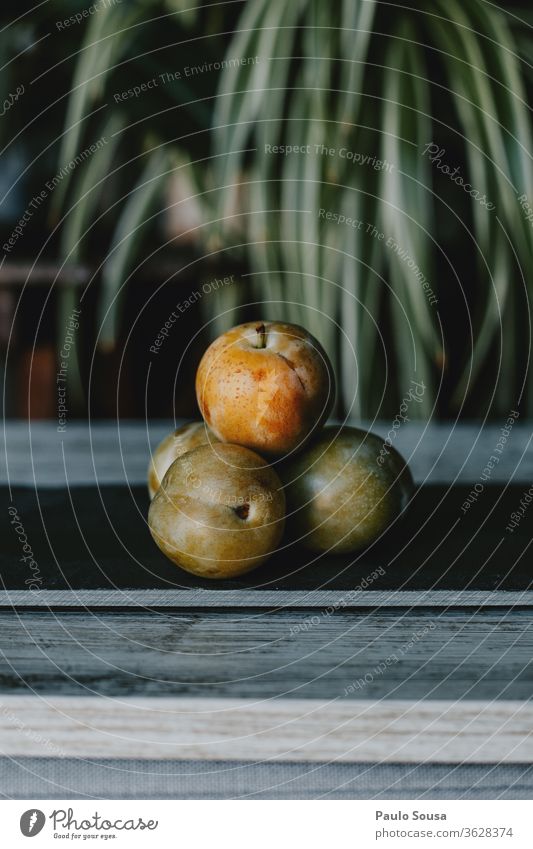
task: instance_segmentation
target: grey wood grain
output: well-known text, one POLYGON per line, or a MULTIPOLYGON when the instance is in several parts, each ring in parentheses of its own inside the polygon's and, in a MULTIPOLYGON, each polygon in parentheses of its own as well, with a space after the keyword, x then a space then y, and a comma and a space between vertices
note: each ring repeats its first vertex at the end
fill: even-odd
MULTIPOLYGON (((145 484, 149 453, 165 435, 181 422, 126 422, 67 423, 64 433, 58 433, 56 423, 8 422, 5 426, 5 453, 0 452, 0 483, 54 486, 89 484, 145 484)), ((406 423, 398 430, 394 443, 408 461, 417 483, 477 483, 501 436, 503 422, 494 424, 406 423)), ((529 450, 533 430, 531 424, 517 421, 513 426, 495 468, 491 471, 491 483, 533 482, 533 452, 529 450)), ((390 422, 363 423, 385 438, 391 426, 390 422)))
POLYGON ((316 762, 191 761, 116 759, 89 759, 38 757, 0 758, 0 798, 11 799, 253 799, 421 799, 516 800, 533 798, 533 766, 525 764, 435 764, 316 762))
POLYGON ((272 699, 263 703, 247 699, 135 698, 107 699, 51 696, 47 698, 7 696, 0 698, 0 749, 6 757, 35 757, 45 753, 45 743, 66 757, 93 758, 128 758, 158 760, 227 760, 335 762, 419 763, 428 760, 437 763, 533 763, 533 705, 522 702, 434 701, 420 703, 400 700, 335 702, 312 699, 272 699))
POLYGON ((166 608, 198 609, 211 608, 263 608, 272 609, 297 608, 338 609, 396 607, 406 608, 421 607, 443 608, 454 607, 470 607, 478 609, 496 607, 533 607, 533 591, 440 591, 436 590, 410 591, 318 591, 250 590, 246 589, 213 591, 202 589, 172 590, 144 589, 140 590, 43 590, 30 591, 20 590, 0 591, 0 608, 63 608, 67 607, 86 608, 139 608, 143 609, 166 608))
POLYGON ((126 696, 227 698, 266 701, 274 699, 325 699, 338 702, 387 699, 418 700, 531 700, 533 693, 533 611, 486 609, 482 615, 473 610, 363 610, 328 612, 296 610, 274 612, 241 609, 233 611, 160 611, 148 613, 98 611, 88 612, 1 612, 0 621, 2 656, 0 667, 1 692, 11 694, 31 693, 121 698, 126 696))

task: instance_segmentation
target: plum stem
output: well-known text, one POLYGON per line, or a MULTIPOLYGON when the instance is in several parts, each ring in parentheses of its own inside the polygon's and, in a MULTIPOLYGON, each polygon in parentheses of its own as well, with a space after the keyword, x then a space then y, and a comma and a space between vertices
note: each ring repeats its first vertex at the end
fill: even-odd
POLYGON ((265 325, 266 324, 262 323, 256 327, 256 331, 258 335, 258 343, 255 347, 262 349, 266 347, 266 337, 267 337, 265 325))

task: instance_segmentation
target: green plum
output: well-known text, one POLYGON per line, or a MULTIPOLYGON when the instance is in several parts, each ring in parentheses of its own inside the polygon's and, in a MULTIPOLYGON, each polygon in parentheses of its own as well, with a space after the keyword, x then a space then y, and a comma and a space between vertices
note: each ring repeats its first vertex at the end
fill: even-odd
POLYGON ((354 553, 376 541, 406 507, 414 491, 414 484, 409 468, 399 453, 381 438, 375 434, 357 428, 329 426, 301 453, 280 466, 279 472, 286 489, 287 509, 287 526, 296 540, 309 550, 319 552, 354 553))

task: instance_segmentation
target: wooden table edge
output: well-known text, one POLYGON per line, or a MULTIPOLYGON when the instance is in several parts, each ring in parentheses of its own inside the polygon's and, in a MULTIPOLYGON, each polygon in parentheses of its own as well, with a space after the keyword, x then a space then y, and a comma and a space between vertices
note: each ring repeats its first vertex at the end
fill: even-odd
POLYGON ((347 608, 388 607, 398 608, 429 607, 445 608, 450 607, 533 607, 533 591, 453 591, 426 590, 420 591, 407 591, 301 590, 295 591, 273 590, 141 589, 92 590, 73 589, 69 590, 0 590, 0 608, 116 608, 192 608, 209 609, 240 608, 266 608, 273 609, 296 608, 343 609, 347 608))

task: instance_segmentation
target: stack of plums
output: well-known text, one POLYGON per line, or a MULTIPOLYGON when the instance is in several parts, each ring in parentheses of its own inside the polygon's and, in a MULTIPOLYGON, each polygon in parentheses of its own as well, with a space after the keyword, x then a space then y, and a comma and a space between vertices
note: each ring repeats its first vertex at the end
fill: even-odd
POLYGON ((331 364, 319 342, 303 328, 291 324, 263 321, 238 325, 214 341, 202 357, 196 377, 196 393, 203 421, 185 425, 164 439, 152 456, 147 476, 150 494, 149 528, 162 553, 183 569, 205 578, 233 578, 259 566, 287 542, 299 544, 313 552, 353 553, 374 542, 405 508, 414 489, 409 469, 395 450, 374 434, 352 427, 324 426, 334 404, 335 382, 331 364))

